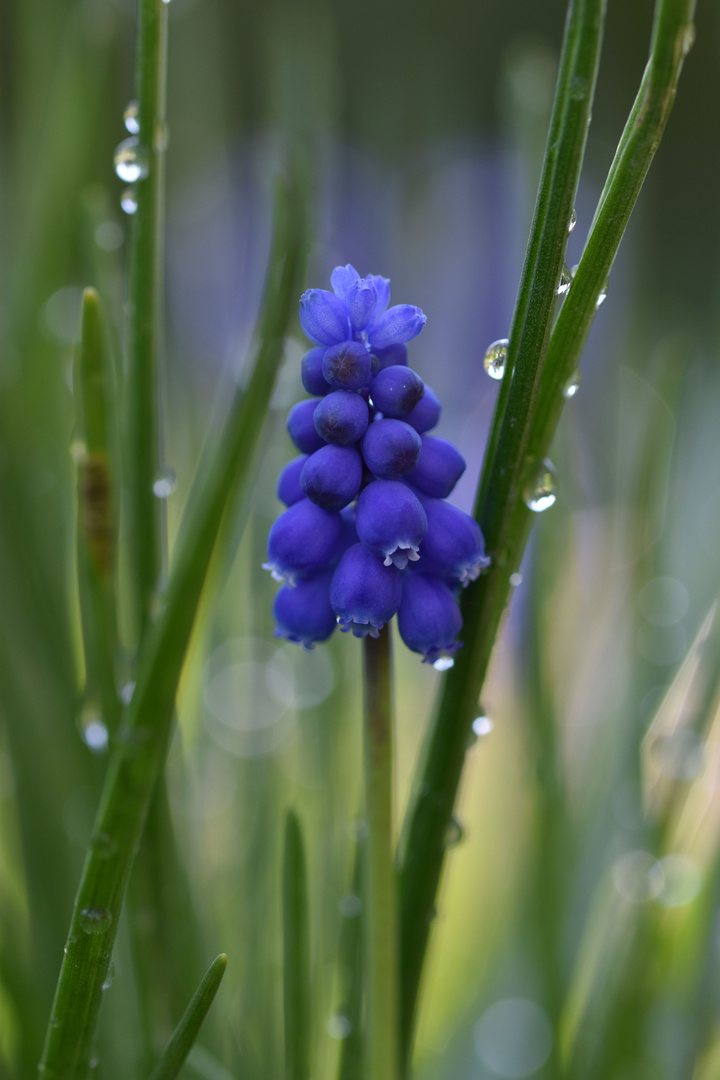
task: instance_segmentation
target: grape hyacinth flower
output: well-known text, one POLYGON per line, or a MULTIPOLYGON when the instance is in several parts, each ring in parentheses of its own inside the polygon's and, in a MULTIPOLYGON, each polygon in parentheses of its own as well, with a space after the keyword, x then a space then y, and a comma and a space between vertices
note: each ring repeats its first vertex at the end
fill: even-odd
POLYGON ((438 397, 409 366, 407 343, 420 334, 427 317, 413 305, 390 305, 390 281, 375 274, 362 278, 351 264, 332 271, 332 291, 311 288, 300 300, 300 323, 313 345, 301 360, 302 383, 311 398, 291 408, 286 428, 300 455, 286 465, 278 481, 277 496, 288 507, 269 530, 267 568, 283 585, 275 600, 276 635, 310 648, 329 637, 336 625, 358 637, 375 636, 397 614, 401 639, 426 662, 449 667, 462 623, 456 594, 488 565, 482 535, 476 521, 445 501, 465 469, 465 461, 451 442, 428 434, 439 423, 442 407, 438 397))

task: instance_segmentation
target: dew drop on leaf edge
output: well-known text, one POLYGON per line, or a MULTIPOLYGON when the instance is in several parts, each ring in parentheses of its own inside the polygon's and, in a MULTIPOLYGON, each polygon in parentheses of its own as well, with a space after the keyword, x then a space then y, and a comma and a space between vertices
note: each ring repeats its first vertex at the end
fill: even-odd
POLYGON ((140 145, 139 139, 135 136, 131 137, 122 141, 117 147, 114 154, 114 166, 116 174, 119 178, 127 183, 133 183, 145 179, 149 172, 149 163, 146 149, 140 145))
POLYGON ((123 114, 124 125, 127 131, 132 135, 137 135, 139 132, 139 109, 137 100, 131 100, 126 107, 123 114))
POLYGON ((502 380, 504 373, 507 359, 508 339, 498 339, 491 344, 486 351, 483 361, 484 368, 487 374, 495 380, 502 380))
POLYGON ((557 496, 557 479, 554 467, 549 460, 545 458, 534 481, 526 490, 524 494, 524 500, 528 508, 535 513, 543 512, 555 503, 557 496))

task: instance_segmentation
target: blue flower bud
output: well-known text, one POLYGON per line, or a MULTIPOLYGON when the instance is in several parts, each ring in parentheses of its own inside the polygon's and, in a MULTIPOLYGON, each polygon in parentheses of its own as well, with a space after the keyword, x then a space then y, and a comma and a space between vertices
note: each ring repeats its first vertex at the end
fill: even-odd
POLYGON ((443 499, 450 494, 466 467, 465 460, 453 444, 446 440, 437 437, 421 435, 422 447, 417 465, 405 478, 411 484, 421 492, 434 498, 443 499))
POLYGON ((350 263, 343 266, 339 266, 334 269, 331 275, 331 284, 335 295, 345 302, 352 287, 361 278, 358 272, 350 263))
POLYGON ((314 415, 315 428, 319 437, 332 444, 343 446, 357 442, 364 434, 369 422, 369 411, 367 402, 360 394, 344 391, 333 391, 317 404, 314 415))
POLYGON ((356 515, 357 536, 374 554, 383 558, 386 566, 394 565, 403 570, 409 561, 415 561, 419 558, 417 551, 427 531, 427 517, 420 501, 406 485, 398 481, 377 480, 370 483, 361 493, 358 499, 356 515))
POLYGON ((330 583, 333 571, 329 570, 319 575, 297 583, 294 587, 283 586, 276 596, 273 608, 273 613, 277 623, 274 635, 285 639, 300 643, 309 650, 317 643, 328 639, 336 627, 336 617, 330 603, 330 583))
POLYGON ((333 575, 330 592, 331 605, 344 632, 351 630, 356 637, 377 636, 380 629, 397 612, 401 598, 401 574, 394 565, 387 567, 361 543, 356 543, 344 553, 333 575))
POLYGON ((394 365, 380 370, 371 382, 370 393, 374 405, 384 416, 397 419, 403 419, 413 410, 424 394, 424 383, 416 373, 408 367, 394 365))
POLYGON ((299 317, 301 325, 306 335, 318 344, 328 346, 349 339, 351 335, 349 321, 346 307, 342 300, 329 291, 317 289, 310 289, 301 296, 299 317))
POLYGON ((338 558, 344 534, 344 524, 339 514, 319 507, 307 499, 302 499, 284 512, 272 525, 268 539, 268 561, 262 567, 271 571, 274 580, 286 581, 293 586, 297 580, 314 576, 324 570, 338 558))
POLYGON ((348 313, 353 330, 357 332, 364 330, 373 317, 377 303, 377 292, 374 284, 370 278, 356 280, 350 288, 345 298, 348 313))
POLYGON ((309 399, 300 402, 290 409, 287 420, 287 429, 290 436, 297 449, 306 454, 311 454, 324 445, 324 440, 318 432, 313 419, 318 403, 309 399))
POLYGON ((427 320, 420 308, 410 305, 396 305, 378 316, 368 330, 368 338, 373 349, 381 349, 391 345, 408 342, 416 337, 422 330, 427 320))
POLYGON ((425 391, 422 398, 414 408, 405 418, 405 422, 411 425, 418 433, 423 434, 436 426, 439 421, 442 410, 442 404, 432 388, 425 382, 425 391))
POLYGON ((361 443, 361 449, 366 465, 376 477, 388 480, 397 480, 413 469, 418 459, 422 443, 419 434, 406 423, 400 420, 388 419, 381 419, 370 423, 361 443))
POLYGON ((392 366, 408 366, 409 362, 407 345, 403 343, 398 343, 374 351, 378 361, 377 370, 392 366))
POLYGON ((322 346, 317 346, 304 355, 301 362, 301 379, 306 392, 315 396, 323 396, 330 392, 332 388, 326 381, 322 372, 322 363, 326 349, 322 346))
POLYGON ((277 486, 277 497, 288 507, 304 498, 305 494, 301 486, 300 476, 304 465, 309 458, 304 454, 289 462, 281 472, 277 486))
POLYGON ((317 505, 327 509, 339 511, 357 497, 362 481, 362 459, 358 451, 353 448, 333 445, 326 445, 307 458, 302 470, 301 483, 303 492, 317 505))
POLYGON ((457 582, 465 586, 478 577, 481 570, 491 562, 484 554, 484 542, 480 528, 474 519, 452 504, 434 498, 421 498, 426 513, 428 525, 427 533, 420 547, 420 567, 424 573, 457 582))
POLYGON ((371 358, 365 346, 357 342, 350 341, 338 344, 327 349, 322 362, 322 375, 331 388, 353 391, 369 386, 371 375, 371 358))
POLYGON ((398 615, 398 626, 401 637, 408 648, 423 655, 424 662, 433 663, 443 656, 451 655, 463 644, 455 640, 462 626, 462 619, 458 605, 449 587, 444 581, 421 573, 405 576, 402 583, 402 600, 398 615))
POLYGON ((366 279, 371 281, 375 287, 377 296, 377 300, 375 310, 373 316, 373 321, 378 319, 388 306, 390 299, 390 280, 379 275, 371 275, 366 279))

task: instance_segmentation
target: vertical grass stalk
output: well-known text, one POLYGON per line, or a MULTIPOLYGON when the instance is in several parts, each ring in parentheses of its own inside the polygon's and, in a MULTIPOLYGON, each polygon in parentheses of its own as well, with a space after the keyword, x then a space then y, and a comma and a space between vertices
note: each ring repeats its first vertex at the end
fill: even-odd
POLYGON ((283 878, 284 1009, 286 1080, 307 1080, 312 1074, 310 1068, 311 1014, 310 1001, 310 943, 305 853, 300 821, 291 809, 286 819, 283 878))
POLYGON ((393 716, 390 630, 386 627, 376 639, 369 636, 364 639, 364 671, 365 793, 367 826, 364 902, 365 992, 365 1080, 397 1080, 399 1073, 399 1002, 396 888, 393 858, 393 716))

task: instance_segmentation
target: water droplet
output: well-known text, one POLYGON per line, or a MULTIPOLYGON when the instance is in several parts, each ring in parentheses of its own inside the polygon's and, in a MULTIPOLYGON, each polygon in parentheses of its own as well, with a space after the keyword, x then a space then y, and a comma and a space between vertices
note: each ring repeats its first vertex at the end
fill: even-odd
POLYGON ((568 226, 568 233, 572 233, 577 223, 577 215, 576 210, 577 209, 573 208, 568 226))
POLYGON ((71 441, 69 449, 71 458, 76 465, 83 463, 87 458, 87 448, 83 439, 76 438, 71 441))
POLYGON ((175 492, 177 485, 177 478, 174 470, 167 466, 163 466, 158 473, 153 484, 153 491, 156 497, 162 499, 166 499, 175 492))
POLYGON ((86 933, 95 934, 104 933, 112 925, 112 914, 108 909, 100 907, 83 908, 80 913, 80 924, 82 928, 86 933))
POLYGON ((110 858, 117 852, 118 848, 117 844, 106 832, 101 832, 94 835, 91 839, 91 845, 94 851, 99 858, 110 858))
POLYGON ((338 906, 341 915, 346 918, 356 918, 362 911, 363 906, 362 901, 359 897, 352 894, 348 894, 341 899, 338 906))
POLYGON ((659 865, 652 855, 642 850, 627 852, 614 863, 612 870, 612 879, 617 892, 624 898, 634 903, 642 903, 658 896, 662 888, 662 871, 658 869, 659 865))
POLYGON ((529 509, 534 512, 542 512, 554 504, 557 496, 557 477, 554 467, 549 459, 545 459, 533 484, 529 486, 524 495, 524 500, 529 509))
POLYGON ((596 302, 596 310, 605 302, 608 292, 608 282, 606 281, 602 287, 598 295, 596 302))
POLYGON ((465 835, 465 831, 461 822, 453 815, 451 818, 446 830, 444 843, 446 849, 450 849, 459 845, 463 840, 465 835))
POLYGON ((508 339, 498 339, 489 346, 485 354, 483 362, 484 368, 487 374, 495 380, 502 380, 504 373, 507 359, 508 339))
POLYGON ((681 729, 656 740, 652 746, 652 752, 662 773, 670 779, 680 781, 690 781, 701 775, 704 770, 706 762, 705 744, 695 732, 681 729))
POLYGON ((135 135, 120 142, 114 153, 114 164, 116 175, 122 180, 128 183, 134 183, 147 177, 149 172, 149 165, 147 151, 140 145, 139 140, 135 135))
POLYGON ((509 582, 511 587, 515 588, 519 587, 522 583, 523 579, 522 574, 518 572, 514 572, 514 573, 510 575, 509 582))
POLYGON ((579 370, 576 370, 568 379, 563 389, 563 398, 568 399, 573 398, 577 393, 580 387, 581 377, 579 370))
POLYGON ((94 235, 97 246, 103 250, 109 252, 117 250, 122 246, 124 239, 124 232, 121 226, 115 221, 106 221, 98 225, 94 235))
POLYGON ((123 114, 124 125, 127 131, 132 135, 137 135, 140 129, 139 118, 139 108, 137 100, 131 100, 126 107, 123 114))
POLYGON ((156 152, 165 152, 169 144, 169 128, 167 124, 164 120, 158 120, 155 125, 153 143, 153 147, 156 152))
POLYGON ((344 1039, 351 1033, 352 1026, 348 1018, 340 1014, 336 1014, 329 1019, 326 1026, 326 1029, 331 1038, 338 1040, 344 1039))
POLYGON ((572 282, 572 275, 566 263, 563 266, 558 284, 555 291, 558 296, 561 296, 566 294, 572 282))
POLYGON ((131 703, 136 685, 135 682, 128 682, 122 686, 119 692, 120 699, 124 705, 128 705, 131 703))
POLYGON ((487 736, 492 732, 494 725, 491 719, 485 715, 480 715, 472 722, 472 729, 476 736, 481 737, 487 736))
POLYGON ((577 75, 570 80, 570 98, 575 101, 582 101, 586 97, 587 91, 587 80, 581 76, 577 75))
POLYGON ((167 4, 170 3, 170 0, 163 0, 163 3, 167 4))
POLYGON ((102 985, 102 990, 104 991, 110 988, 115 977, 115 964, 111 961, 104 981, 102 985))
POLYGON ((122 210, 128 215, 132 215, 136 213, 138 206, 136 190, 134 186, 129 186, 122 193, 120 202, 122 210))
POLYGON ((474 1031, 474 1047, 477 1058, 491 1075, 512 1080, 521 1080, 534 1074, 545 1064, 551 1052, 553 1040, 552 1028, 545 1012, 534 1002, 525 998, 512 998, 497 1001, 486 1010, 476 1025, 474 1031))
POLYGON ((451 669, 454 665, 454 658, 445 656, 447 657, 439 657, 433 664, 434 669, 441 672, 451 669))
POLYGON ((694 44, 696 35, 695 23, 690 23, 684 31, 682 37, 682 47, 683 55, 687 56, 694 44))
POLYGON ((86 745, 95 753, 102 753, 107 750, 109 741, 109 735, 107 727, 99 717, 95 717, 87 722, 82 730, 82 738, 86 745))

